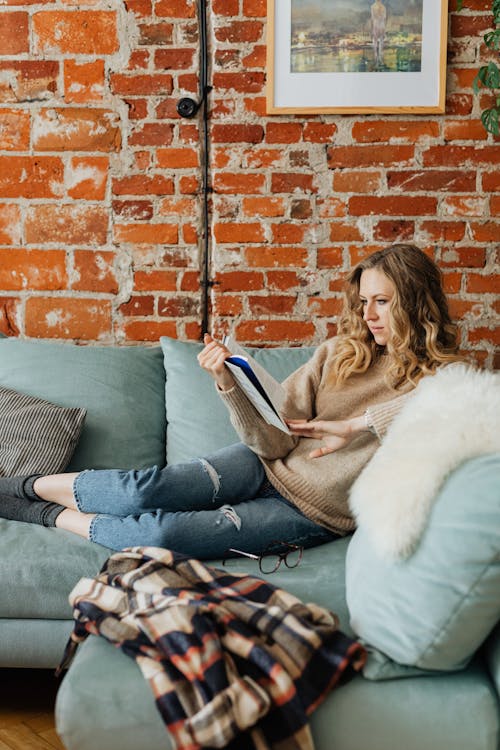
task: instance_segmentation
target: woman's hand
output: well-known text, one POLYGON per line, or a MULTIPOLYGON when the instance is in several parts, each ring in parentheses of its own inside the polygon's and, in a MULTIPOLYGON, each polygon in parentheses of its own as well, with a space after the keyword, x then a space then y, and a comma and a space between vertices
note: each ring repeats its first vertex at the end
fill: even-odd
POLYGON ((358 435, 367 429, 364 417, 357 417, 347 420, 336 421, 318 420, 314 421, 302 420, 285 420, 292 434, 297 436, 317 439, 323 441, 324 445, 319 448, 312 451, 309 455, 310 458, 317 458, 332 453, 345 447, 358 435))
POLYGON ((204 334, 204 338, 205 348, 196 356, 201 367, 211 375, 221 390, 229 390, 234 386, 235 382, 231 373, 225 365, 225 361, 230 355, 229 350, 219 342, 214 339, 208 334, 204 334))

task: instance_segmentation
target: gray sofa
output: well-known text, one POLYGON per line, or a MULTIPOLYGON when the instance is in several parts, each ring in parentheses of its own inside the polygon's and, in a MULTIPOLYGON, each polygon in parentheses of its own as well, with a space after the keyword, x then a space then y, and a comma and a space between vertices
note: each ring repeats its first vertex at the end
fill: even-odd
MULTIPOLYGON (((86 347, 9 339, 0 339, 0 385, 37 396, 63 406, 83 406, 88 410, 83 432, 68 469, 137 467, 183 460, 208 453, 236 439, 223 405, 218 402, 211 380, 196 364, 197 344, 163 339, 158 347, 86 347)), ((442 671, 397 666, 373 648, 366 672, 332 693, 312 716, 311 725, 317 750, 472 750, 497 750, 500 746, 499 696, 500 692, 500 629, 498 624, 461 669, 442 671)), ((110 551, 62 531, 0 520, 0 657, 2 666, 52 668, 59 663, 72 625, 68 594, 81 576, 95 576, 110 551)), ((57 729, 67 750, 130 750, 142 747, 152 750, 172 747, 155 706, 151 692, 134 662, 101 639, 91 636, 80 648, 59 689, 56 709, 57 729)), ((271 581, 301 597, 337 612, 343 631, 352 633, 346 602, 346 554, 352 540, 348 538, 307 551, 298 569, 280 569, 271 581)), ((478 502, 486 495, 500 497, 500 454, 472 460, 455 471, 440 492, 455 492, 458 484, 478 502)), ((280 380, 310 357, 310 348, 259 350, 254 356, 280 380)), ((228 569, 256 574, 253 561, 231 560, 228 569)), ((495 561, 500 566, 500 548, 495 561)))

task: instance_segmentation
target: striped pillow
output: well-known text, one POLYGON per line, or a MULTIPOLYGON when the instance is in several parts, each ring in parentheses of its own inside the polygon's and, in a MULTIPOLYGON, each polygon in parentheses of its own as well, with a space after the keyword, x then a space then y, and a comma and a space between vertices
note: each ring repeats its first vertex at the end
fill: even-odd
POLYGON ((38 473, 46 474, 57 473, 64 470, 69 462, 79 439, 86 413, 84 408, 65 408, 36 397, 19 393, 0 386, 0 476, 8 476, 38 473))

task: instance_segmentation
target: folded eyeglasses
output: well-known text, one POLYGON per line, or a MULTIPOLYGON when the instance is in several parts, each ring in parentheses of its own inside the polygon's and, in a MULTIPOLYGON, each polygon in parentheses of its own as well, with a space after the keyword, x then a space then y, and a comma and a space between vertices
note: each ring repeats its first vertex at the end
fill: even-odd
MULTIPOLYGON (((255 554, 233 548, 229 548, 228 553, 239 555, 258 561, 259 571, 264 574, 270 574, 277 571, 283 561, 288 568, 294 568, 298 566, 303 556, 303 546, 280 541, 272 541, 261 554, 255 554), (276 551, 277 548, 284 548, 284 551, 276 551)), ((223 559, 222 564, 225 565, 228 558, 223 559)))

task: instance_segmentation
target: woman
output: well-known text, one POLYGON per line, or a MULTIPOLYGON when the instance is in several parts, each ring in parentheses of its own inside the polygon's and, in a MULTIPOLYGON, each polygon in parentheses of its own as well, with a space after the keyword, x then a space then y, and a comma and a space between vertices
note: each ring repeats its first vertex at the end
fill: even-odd
POLYGON ((242 442, 223 449, 209 457, 166 467, 134 471, 104 470, 47 476, 1 478, 0 491, 7 496, 0 505, 10 517, 57 526, 114 549, 140 545, 161 546, 202 559, 222 557, 230 548, 259 553, 274 540, 311 547, 349 533, 355 528, 348 504, 349 488, 375 451, 390 422, 423 376, 433 374, 439 366, 456 360, 456 330, 450 319, 438 268, 422 251, 411 245, 398 244, 365 258, 349 275, 338 336, 319 346, 310 361, 290 376, 284 383, 287 393, 284 410, 291 435, 265 423, 235 382, 224 362, 229 353, 223 345, 206 335, 204 348, 198 357, 200 366, 212 376, 242 442))

